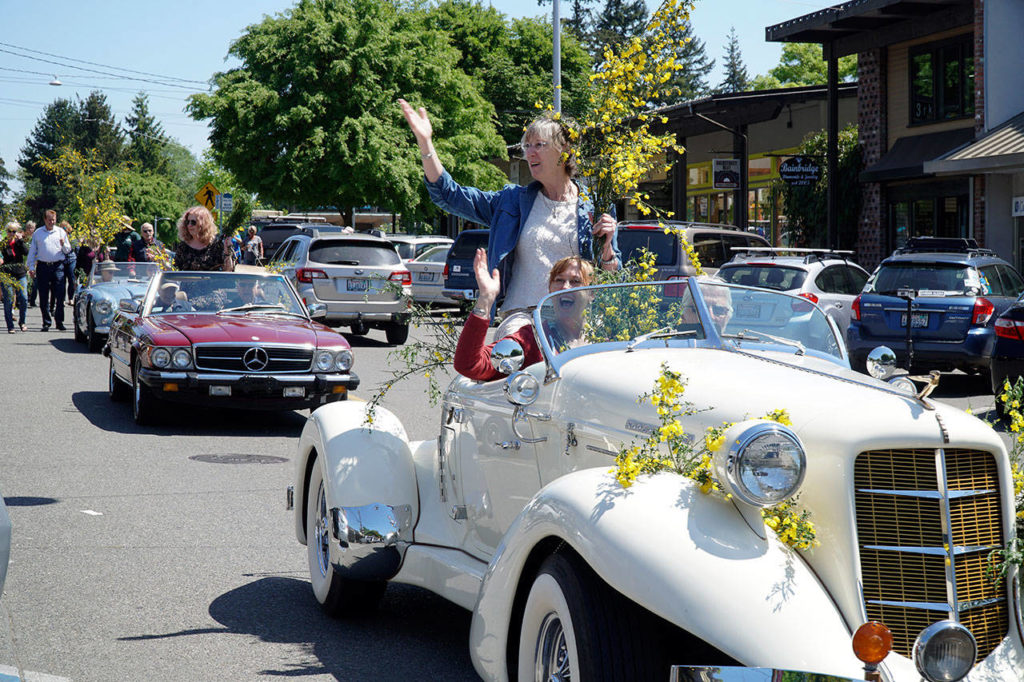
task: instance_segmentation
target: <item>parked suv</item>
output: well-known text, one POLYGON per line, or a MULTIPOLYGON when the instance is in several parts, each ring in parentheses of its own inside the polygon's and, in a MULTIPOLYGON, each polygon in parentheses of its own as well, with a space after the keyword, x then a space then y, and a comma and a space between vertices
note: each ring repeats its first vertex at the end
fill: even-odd
POLYGON ((258 233, 262 241, 265 254, 274 254, 288 237, 299 234, 310 236, 315 236, 319 234, 342 234, 345 228, 331 224, 321 223, 304 223, 286 222, 284 223, 275 223, 265 226, 258 233))
POLYGON ((815 303, 835 321, 841 334, 845 334, 850 318, 850 307, 854 299, 862 290, 869 276, 866 270, 846 258, 853 252, 822 249, 797 249, 785 247, 748 247, 747 251, 737 252, 731 261, 722 265, 717 274, 720 278, 732 283, 784 291, 798 295, 815 303))
POLYGON ((466 305, 476 300, 478 292, 476 281, 473 269, 473 262, 477 248, 487 248, 489 229, 470 229, 458 234, 448 253, 444 270, 444 285, 442 291, 442 295, 460 302, 466 305))
POLYGON ((301 234, 287 238, 274 256, 273 263, 294 285, 307 307, 318 302, 327 306, 325 323, 333 327, 349 325, 352 335, 365 335, 370 328, 384 329, 388 343, 403 344, 409 335, 411 276, 390 241, 369 235, 355 234, 312 236, 301 234))
POLYGON ((430 248, 440 245, 450 245, 454 242, 451 238, 439 235, 422 235, 388 234, 386 237, 395 247, 403 261, 409 261, 414 260, 430 248))
MULTIPOLYGON (((666 234, 663 227, 654 221, 620 222, 617 239, 625 264, 638 257, 643 247, 656 255, 657 278, 663 280, 689 276, 695 273, 692 263, 684 250, 678 235, 674 232, 666 234)), ((758 234, 744 231, 730 225, 690 223, 664 220, 664 224, 683 234, 686 239, 695 249, 703 270, 709 274, 714 274, 720 266, 732 258, 734 247, 771 246, 769 242, 758 234)))
POLYGON ((988 372, 995 339, 994 320, 1024 292, 1024 280, 1012 266, 989 250, 979 248, 974 239, 917 237, 882 262, 868 281, 862 294, 854 300, 850 325, 846 333, 852 367, 864 371, 866 355, 877 345, 889 345, 903 366, 917 370, 963 370, 976 373, 988 372))

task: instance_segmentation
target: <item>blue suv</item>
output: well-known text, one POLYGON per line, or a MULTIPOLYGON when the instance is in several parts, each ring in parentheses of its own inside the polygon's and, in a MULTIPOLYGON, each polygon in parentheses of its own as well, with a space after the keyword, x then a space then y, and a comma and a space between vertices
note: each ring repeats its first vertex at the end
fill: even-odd
POLYGON ((460 232, 449 250, 443 272, 444 282, 442 290, 442 295, 460 302, 465 309, 471 308, 478 295, 473 263, 477 248, 487 248, 489 229, 471 229, 460 232))
POLYGON ((987 249, 978 248, 974 239, 915 237, 880 264, 852 305, 851 323, 846 333, 852 368, 864 371, 867 354, 878 345, 886 345, 894 351, 900 364, 913 371, 960 369, 970 373, 988 373, 995 337, 994 320, 1014 302, 1024 289, 1024 279, 1011 265, 987 249))

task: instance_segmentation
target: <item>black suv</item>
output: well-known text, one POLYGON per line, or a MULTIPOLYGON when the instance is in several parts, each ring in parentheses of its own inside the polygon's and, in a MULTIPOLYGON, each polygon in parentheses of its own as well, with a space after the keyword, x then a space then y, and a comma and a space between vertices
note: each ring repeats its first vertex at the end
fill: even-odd
POLYGON ((448 253, 444 270, 444 285, 441 293, 449 298, 462 302, 464 306, 473 302, 477 297, 478 291, 473 266, 474 259, 477 248, 487 248, 489 229, 470 229, 458 234, 448 253))

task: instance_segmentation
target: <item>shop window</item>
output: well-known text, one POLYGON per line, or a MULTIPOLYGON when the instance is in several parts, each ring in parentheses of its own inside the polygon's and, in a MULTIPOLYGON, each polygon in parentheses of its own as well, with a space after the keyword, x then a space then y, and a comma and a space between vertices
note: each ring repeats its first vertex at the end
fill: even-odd
POLYGON ((890 204, 890 212, 895 248, 901 248, 910 236, 967 237, 968 204, 966 196, 947 196, 936 198, 925 198, 909 201, 901 201, 890 204))
POLYGON ((772 157, 763 157, 748 160, 748 179, 753 180, 769 176, 772 172, 772 157))
POLYGON ((910 53, 910 124, 927 123, 974 116, 974 71, 972 35, 956 38, 956 42, 928 45, 910 53))

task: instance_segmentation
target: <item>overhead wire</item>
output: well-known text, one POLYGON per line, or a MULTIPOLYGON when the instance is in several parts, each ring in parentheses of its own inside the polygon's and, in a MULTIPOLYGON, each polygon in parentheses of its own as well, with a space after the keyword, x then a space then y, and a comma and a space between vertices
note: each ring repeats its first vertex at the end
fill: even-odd
POLYGON ((202 81, 158 74, 130 69, 93 62, 86 60, 73 58, 15 45, 0 41, 0 45, 11 48, 33 53, 70 61, 74 61, 95 66, 143 75, 150 76, 164 80, 172 80, 203 85, 207 85, 206 81, 202 81))

